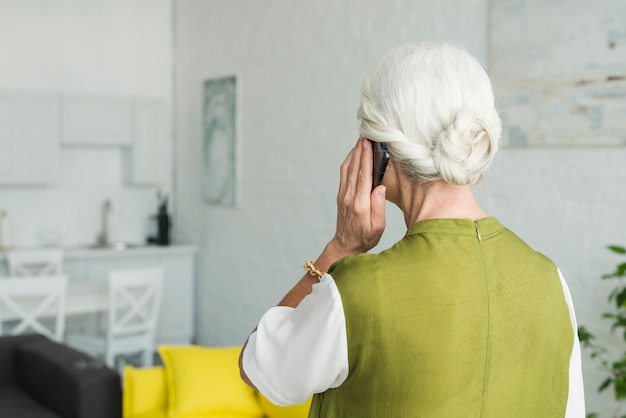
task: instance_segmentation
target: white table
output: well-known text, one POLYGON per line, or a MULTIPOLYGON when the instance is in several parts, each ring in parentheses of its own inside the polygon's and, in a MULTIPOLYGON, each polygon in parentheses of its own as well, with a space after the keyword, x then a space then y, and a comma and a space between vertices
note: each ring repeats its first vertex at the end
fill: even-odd
MULTIPOLYGON (((66 307, 65 311, 66 315, 78 315, 103 312, 107 311, 109 303, 108 298, 108 280, 97 280, 93 281, 69 281, 66 296, 66 307)), ((0 317, 4 320, 13 320, 20 318, 12 311, 3 306, 0 306, 0 317)), ((56 313, 51 309, 44 313, 52 316, 56 313)), ((18 279, 8 279, 11 280, 20 280, 18 279)))
POLYGON ((69 282, 66 297, 66 315, 76 315, 89 313, 106 312, 109 304, 108 285, 108 280, 100 280, 98 281, 81 281, 69 282))

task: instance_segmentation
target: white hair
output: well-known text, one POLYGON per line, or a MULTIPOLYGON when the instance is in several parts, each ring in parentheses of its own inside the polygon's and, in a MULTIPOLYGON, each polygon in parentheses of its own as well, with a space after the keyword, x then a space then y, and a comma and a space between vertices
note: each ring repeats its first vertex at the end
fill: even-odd
POLYGON ((410 179, 421 182, 440 180, 457 185, 473 184, 481 180, 498 150, 501 136, 501 120, 494 106, 493 91, 489 77, 478 61, 462 48, 450 44, 429 42, 404 44, 392 50, 371 72, 362 83, 362 97, 357 116, 360 121, 360 134, 369 139, 387 144, 392 158, 399 164, 410 179))

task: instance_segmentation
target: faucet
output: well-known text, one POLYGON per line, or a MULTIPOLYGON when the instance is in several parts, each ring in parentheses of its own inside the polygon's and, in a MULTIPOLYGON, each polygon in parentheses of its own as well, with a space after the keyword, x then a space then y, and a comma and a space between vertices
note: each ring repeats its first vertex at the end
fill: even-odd
POLYGON ((103 202, 102 213, 102 228, 101 232, 97 235, 97 247, 106 247, 110 245, 109 241, 108 232, 108 228, 109 218, 112 207, 111 201, 108 199, 103 202))

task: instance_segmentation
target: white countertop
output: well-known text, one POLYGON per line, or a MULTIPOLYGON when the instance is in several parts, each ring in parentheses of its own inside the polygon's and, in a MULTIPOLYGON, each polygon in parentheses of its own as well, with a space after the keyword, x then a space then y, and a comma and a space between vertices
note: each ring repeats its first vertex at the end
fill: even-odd
MULTIPOLYGON (((122 250, 118 250, 111 248, 91 248, 88 246, 79 246, 63 248, 64 252, 64 258, 69 260, 74 259, 112 258, 137 257, 155 255, 173 255, 192 254, 197 251, 196 247, 189 245, 171 245, 167 246, 147 245, 142 245, 138 246, 132 246, 122 250)), ((0 251, 0 260, 6 259, 6 251, 0 251)))

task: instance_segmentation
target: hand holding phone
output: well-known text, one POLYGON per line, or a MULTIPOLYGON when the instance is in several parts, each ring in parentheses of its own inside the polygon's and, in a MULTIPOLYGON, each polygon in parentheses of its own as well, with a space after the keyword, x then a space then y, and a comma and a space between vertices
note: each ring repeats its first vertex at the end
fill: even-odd
POLYGON ((337 216, 336 231, 329 248, 343 257, 347 255, 366 252, 375 247, 378 243, 384 231, 386 223, 385 217, 386 197, 386 191, 384 187, 379 187, 374 191, 370 191, 373 171, 378 174, 378 179, 382 178, 384 170, 387 164, 389 154, 385 148, 377 147, 376 143, 368 140, 361 136, 341 165, 339 190, 337 196, 337 216), (373 158, 380 161, 373 165, 373 158))
POLYGON ((372 190, 382 183, 382 181, 390 156, 387 148, 385 144, 383 143, 370 140, 372 144, 373 152, 373 167, 372 190))

